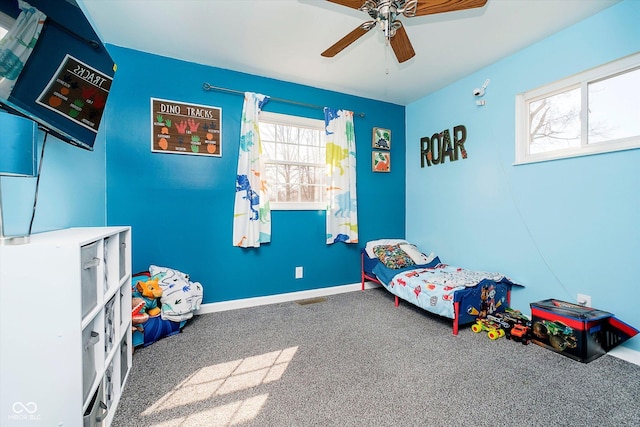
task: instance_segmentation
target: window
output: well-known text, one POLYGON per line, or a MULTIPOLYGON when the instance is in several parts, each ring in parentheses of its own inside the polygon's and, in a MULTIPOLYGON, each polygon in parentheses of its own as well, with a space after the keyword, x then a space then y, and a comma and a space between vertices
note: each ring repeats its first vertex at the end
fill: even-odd
POLYGON ((12 26, 15 20, 15 19, 4 13, 0 12, 0 40, 2 40, 12 26))
POLYGON ((259 122, 260 136, 262 145, 265 173, 268 184, 271 210, 322 210, 326 210, 325 195, 326 190, 325 177, 325 138, 324 121, 266 112, 261 112, 259 122))
POLYGON ((640 54, 635 54, 537 89, 518 95, 516 99, 516 164, 534 162, 636 148, 640 148, 640 54))

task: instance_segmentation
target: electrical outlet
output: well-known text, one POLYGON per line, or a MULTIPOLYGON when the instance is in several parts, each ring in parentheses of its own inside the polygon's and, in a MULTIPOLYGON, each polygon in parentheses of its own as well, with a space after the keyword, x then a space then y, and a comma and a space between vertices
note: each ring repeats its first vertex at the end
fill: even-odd
POLYGON ((295 278, 298 279, 303 278, 303 267, 301 266, 299 266, 295 268, 295 278))
POLYGON ((578 304, 586 307, 590 307, 592 306, 591 301, 591 296, 582 294, 577 294, 577 302, 578 304))

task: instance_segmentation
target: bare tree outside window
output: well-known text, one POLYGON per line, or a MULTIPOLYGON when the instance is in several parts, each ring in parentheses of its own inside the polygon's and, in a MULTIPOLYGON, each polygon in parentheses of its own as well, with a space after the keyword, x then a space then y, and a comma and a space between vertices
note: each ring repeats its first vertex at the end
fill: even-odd
POLYGON ((580 146, 581 141, 580 112, 580 87, 569 91, 564 92, 532 102, 529 106, 530 124, 530 144, 529 148, 531 154, 580 146))

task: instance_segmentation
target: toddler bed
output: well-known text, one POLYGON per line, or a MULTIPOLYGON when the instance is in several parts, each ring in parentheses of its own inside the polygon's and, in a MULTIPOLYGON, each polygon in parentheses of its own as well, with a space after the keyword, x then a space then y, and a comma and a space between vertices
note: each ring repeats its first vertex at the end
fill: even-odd
POLYGON ((509 306, 511 286, 520 286, 501 274, 469 270, 444 264, 433 253, 426 255, 415 246, 405 240, 397 239, 381 239, 368 242, 361 252, 361 278, 363 291, 366 281, 372 281, 380 284, 395 296, 395 305, 398 306, 400 298, 428 312, 453 320, 453 334, 457 336, 460 325, 472 323, 478 318, 496 312, 504 311, 509 306))

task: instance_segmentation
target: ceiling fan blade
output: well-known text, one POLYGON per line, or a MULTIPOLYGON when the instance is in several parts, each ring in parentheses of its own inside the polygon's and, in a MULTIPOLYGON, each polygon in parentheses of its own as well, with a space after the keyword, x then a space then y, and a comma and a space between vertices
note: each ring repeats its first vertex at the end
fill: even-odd
POLYGON ((487 0, 418 0, 418 5, 414 16, 418 16, 456 11, 482 7, 487 3, 487 0))
POLYGON ((328 57, 333 57, 358 39, 366 33, 375 25, 375 21, 369 21, 360 25, 333 45, 323 52, 322 51, 321 56, 328 57))
POLYGON ((405 30, 404 26, 400 26, 396 31, 395 35, 391 39, 391 45, 399 63, 405 62, 415 56, 415 52, 405 30))
POLYGON ((337 4, 356 9, 359 9, 363 4, 365 0, 326 0, 328 1, 337 4))

